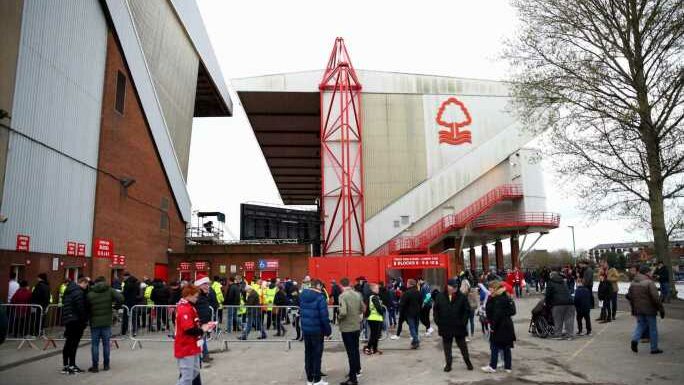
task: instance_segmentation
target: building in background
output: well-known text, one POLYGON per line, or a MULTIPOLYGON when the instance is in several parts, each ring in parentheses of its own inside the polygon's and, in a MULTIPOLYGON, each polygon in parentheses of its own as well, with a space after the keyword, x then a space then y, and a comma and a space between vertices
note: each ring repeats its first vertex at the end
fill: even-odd
POLYGON ((0 215, 8 219, 0 225, 0 295, 4 295, 9 271, 16 271, 21 278, 33 280, 38 273, 47 272, 53 282, 82 275, 115 277, 125 269, 139 276, 168 277, 168 252, 184 252, 186 223, 191 219, 191 204, 186 185, 193 117, 231 116, 232 104, 197 7, 193 1, 86 0, 82 1, 15 0, 0 2, 0 79, 0 109, 7 111, 12 119, 3 119, 0 131, 0 215))
MULTIPOLYGON (((235 79, 231 82, 237 91, 284 203, 296 205, 328 205, 327 211, 321 213, 322 243, 338 237, 339 232, 325 224, 336 220, 337 210, 328 200, 340 192, 323 190, 325 179, 351 179, 353 200, 362 196, 362 210, 354 202, 339 215, 351 215, 364 240, 361 247, 367 255, 450 253, 451 271, 457 272, 467 268, 475 270, 490 266, 490 252, 498 270, 504 267, 503 241, 510 240, 511 264, 517 266, 526 246, 530 250, 538 238, 527 234, 544 234, 559 225, 559 215, 547 212, 540 153, 525 146, 534 138, 506 109, 510 100, 508 85, 503 82, 424 75, 361 70, 349 75, 355 82, 342 90, 361 89, 361 96, 340 101, 342 108, 329 103, 332 91, 323 85, 329 71, 319 70, 235 79), (328 140, 339 132, 325 134, 323 129, 331 122, 325 117, 328 107, 355 112, 357 120, 350 118, 344 122, 359 127, 362 155, 355 154, 356 146, 346 153, 353 167, 351 172, 343 171, 327 153, 342 140, 328 140), (359 161, 363 176, 361 184, 356 174, 359 161)), ((404 269, 401 273, 405 278, 426 273, 421 269, 404 269)), ((331 60, 340 52, 338 39, 331 60)), ((351 68, 350 61, 341 64, 351 68)))

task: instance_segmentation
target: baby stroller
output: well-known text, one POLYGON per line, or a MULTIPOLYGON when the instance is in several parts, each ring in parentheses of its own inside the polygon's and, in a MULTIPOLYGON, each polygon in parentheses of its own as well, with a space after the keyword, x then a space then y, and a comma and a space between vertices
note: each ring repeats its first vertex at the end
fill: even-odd
POLYGON ((554 334, 554 324, 550 307, 546 306, 543 299, 531 310, 531 315, 532 315, 529 327, 528 332, 535 336, 542 338, 546 338, 554 334))

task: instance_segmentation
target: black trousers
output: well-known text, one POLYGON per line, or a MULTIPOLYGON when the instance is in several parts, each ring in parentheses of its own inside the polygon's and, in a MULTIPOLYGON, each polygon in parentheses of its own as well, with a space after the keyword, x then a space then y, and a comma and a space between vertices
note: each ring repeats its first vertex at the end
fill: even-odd
POLYGON ((396 335, 399 337, 402 331, 403 323, 407 321, 403 312, 400 312, 399 317, 399 321, 398 319, 397 326, 396 335))
POLYGON ((372 352, 376 352, 378 349, 378 343, 381 333, 383 321, 367 321, 370 329, 370 335, 367 346, 372 352))
POLYGON ((321 334, 309 335, 311 334, 304 334, 305 354, 305 370, 307 377, 307 381, 316 383, 321 381, 321 366, 324 344, 324 336, 321 334))
POLYGON ((431 325, 430 322, 430 315, 431 307, 430 307, 425 306, 421 308, 420 315, 420 322, 424 325, 426 329, 429 329, 431 325))
POLYGON ((468 348, 464 337, 447 336, 443 336, 442 339, 446 365, 451 366, 453 361, 452 352, 452 346, 454 339, 462 355, 467 366, 471 366, 468 348))
POLYGON ((583 329, 582 324, 582 320, 585 320, 586 328, 587 332, 591 334, 592 328, 590 318, 590 312, 583 313, 577 312, 576 315, 577 322, 578 328, 578 332, 580 332, 581 333, 583 329))
POLYGON ((63 366, 76 366, 75 360, 78 347, 80 341, 83 334, 86 325, 78 322, 70 322, 65 325, 65 330, 64 335, 66 340, 64 345, 63 352, 63 366))
POLYGON ((348 357, 349 365, 349 371, 348 375, 351 382, 357 382, 357 375, 361 370, 361 363, 360 358, 359 345, 360 331, 356 331, 354 332, 345 332, 341 333, 345 348, 348 357))

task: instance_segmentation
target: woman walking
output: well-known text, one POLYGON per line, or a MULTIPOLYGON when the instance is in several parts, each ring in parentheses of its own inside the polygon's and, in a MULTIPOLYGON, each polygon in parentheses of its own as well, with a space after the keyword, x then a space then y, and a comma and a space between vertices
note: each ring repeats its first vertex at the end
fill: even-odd
POLYGON ((507 373, 512 372, 512 354, 511 350, 516 339, 513 322, 511 318, 516 314, 515 304, 508 294, 500 281, 492 281, 490 284, 490 297, 487 302, 486 307, 486 315, 489 322, 491 331, 490 340, 491 357, 489 365, 481 368, 485 373, 495 373, 498 361, 499 351, 502 350, 504 355, 504 368, 507 373))
POLYGON ((443 341, 443 346, 446 364, 444 368, 445 373, 452 371, 452 344, 455 339, 463 357, 468 370, 473 370, 473 366, 470 360, 467 344, 465 339, 468 333, 466 327, 470 312, 470 308, 466 294, 459 293, 459 281, 456 279, 449 279, 446 291, 435 296, 434 309, 434 319, 438 327, 438 332, 443 341))
POLYGON ((177 360, 180 374, 177 385, 201 385, 200 370, 201 340, 205 332, 209 332, 215 326, 215 322, 212 322, 200 325, 199 317, 194 305, 197 301, 200 292, 198 288, 189 284, 182 290, 182 298, 178 303, 176 313, 176 329, 174 343, 174 355, 177 360))

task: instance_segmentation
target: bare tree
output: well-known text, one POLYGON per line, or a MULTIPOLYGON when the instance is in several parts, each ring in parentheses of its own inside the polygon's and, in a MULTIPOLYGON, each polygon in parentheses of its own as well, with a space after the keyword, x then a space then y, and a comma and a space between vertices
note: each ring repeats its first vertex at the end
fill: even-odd
POLYGON ((520 15, 521 25, 518 35, 507 43, 506 56, 513 68, 514 107, 528 128, 547 132, 554 161, 560 174, 577 186, 584 210, 591 216, 616 215, 645 220, 652 230, 656 255, 671 267, 667 235, 682 227, 681 200, 684 194, 684 0, 511 0, 520 15))

